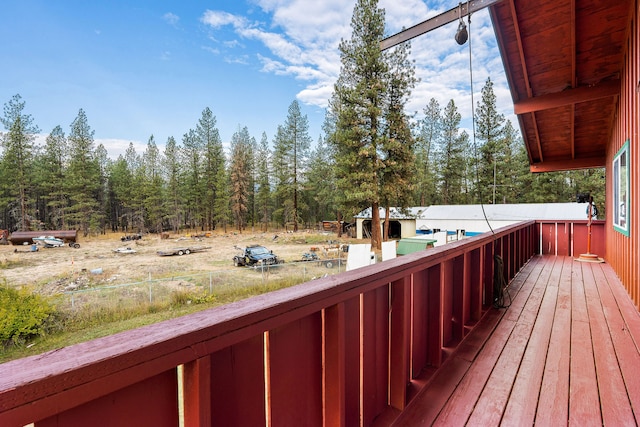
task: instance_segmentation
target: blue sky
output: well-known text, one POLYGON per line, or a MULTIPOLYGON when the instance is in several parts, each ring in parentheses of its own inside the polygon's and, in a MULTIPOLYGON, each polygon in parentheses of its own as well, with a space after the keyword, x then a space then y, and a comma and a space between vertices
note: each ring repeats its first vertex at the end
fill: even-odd
MULTIPOLYGON (((151 134, 161 149, 170 135, 180 142, 184 134, 195 127, 204 109, 209 106, 215 116, 222 140, 226 143, 239 128, 245 126, 259 142, 264 131, 271 142, 278 125, 285 122, 289 105, 297 98, 309 120, 311 138, 315 142, 321 134, 326 105, 340 70, 339 39, 350 37, 350 22, 356 0, 281 0, 165 1, 7 0, 0 3, 0 41, 0 103, 5 104, 17 93, 26 103, 25 112, 33 117, 44 137, 58 124, 68 134, 70 125, 82 107, 85 112, 97 143, 103 143, 111 157, 118 157, 132 141, 141 155, 151 134)), ((463 126, 470 126, 471 108, 468 46, 459 47, 453 39, 458 24, 452 23, 412 41, 412 54, 420 82, 413 92, 408 108, 419 116, 431 97, 438 99, 442 108, 452 98, 464 119, 463 126)), ((493 31, 487 10, 472 15, 471 32, 475 103, 480 100, 479 93, 488 75, 494 81, 499 109, 512 120, 512 106, 493 31)), ((387 33, 391 34, 458 5, 453 1, 429 0, 380 0, 379 5, 386 10, 387 33)))

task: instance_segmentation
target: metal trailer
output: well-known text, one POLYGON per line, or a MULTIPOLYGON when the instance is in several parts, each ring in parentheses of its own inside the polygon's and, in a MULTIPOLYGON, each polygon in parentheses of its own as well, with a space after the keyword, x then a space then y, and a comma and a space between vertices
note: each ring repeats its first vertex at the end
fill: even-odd
POLYGON ((182 247, 169 249, 165 250, 157 251, 158 256, 168 256, 179 255, 177 256, 188 255, 197 252, 204 251, 211 248, 210 246, 191 246, 187 247, 182 247))

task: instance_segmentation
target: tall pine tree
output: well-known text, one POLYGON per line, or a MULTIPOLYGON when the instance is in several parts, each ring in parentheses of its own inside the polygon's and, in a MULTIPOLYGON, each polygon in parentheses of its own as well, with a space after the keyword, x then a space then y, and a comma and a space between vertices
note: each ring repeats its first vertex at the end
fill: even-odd
POLYGON ((18 93, 4 106, 4 114, 0 121, 7 131, 2 136, 2 145, 3 151, 1 161, 5 186, 5 196, 3 201, 6 207, 13 205, 14 207, 12 216, 19 230, 29 230, 29 211, 32 169, 33 164, 35 136, 39 131, 31 116, 24 113, 25 103, 18 93))
POLYGON ((92 232, 100 232, 101 217, 105 214, 99 210, 98 195, 100 188, 100 168, 94 154, 94 132, 90 127, 84 110, 80 109, 76 118, 72 123, 68 139, 70 153, 65 185, 70 198, 69 215, 70 220, 80 228, 85 236, 92 232))
POLYGON ((387 75, 388 87, 384 113, 385 127, 384 142, 382 147, 381 158, 384 166, 381 171, 381 200, 385 208, 384 234, 382 239, 387 240, 389 236, 390 214, 391 206, 407 207, 411 204, 414 185, 414 140, 409 117, 405 112, 405 108, 412 89, 416 83, 414 64, 408 59, 411 45, 407 42, 394 48, 388 56, 389 70, 387 75))
POLYGON ((221 139, 216 124, 216 118, 208 107, 203 111, 200 119, 196 127, 196 134, 204 151, 203 168, 204 214, 206 227, 209 229, 215 229, 216 225, 214 208, 217 195, 219 190, 217 181, 219 169, 225 165, 224 152, 221 139))
POLYGON ((230 189, 231 209, 236 228, 241 232, 246 228, 247 222, 247 214, 249 211, 249 197, 251 182, 252 149, 251 138, 246 127, 243 127, 233 134, 231 143, 230 174, 230 189))
POLYGON ((270 220, 271 211, 272 207, 271 200, 270 175, 269 170, 270 167, 271 153, 269 149, 267 135, 263 132, 260 144, 256 153, 256 162, 257 176, 256 183, 257 187, 256 198, 258 221, 261 225, 261 231, 267 231, 270 220))
POLYGON ((442 113, 438 102, 435 98, 431 98, 429 103, 423 110, 424 116, 419 122, 419 130, 416 139, 415 151, 416 163, 416 182, 415 201, 421 206, 426 206, 436 204, 440 202, 439 194, 436 187, 439 163, 436 160, 437 146, 442 136, 442 113))
POLYGON ((443 129, 439 162, 441 164, 440 175, 440 190, 443 204, 458 204, 463 203, 464 199, 463 194, 463 188, 466 165, 465 152, 467 147, 468 137, 467 133, 459 134, 459 127, 461 120, 461 115, 458 111, 454 101, 450 100, 445 109, 443 115, 443 129))
POLYGON ((482 98, 479 102, 475 111, 476 133, 476 141, 481 144, 479 150, 478 179, 476 193, 481 203, 495 203, 498 181, 497 177, 502 171, 502 163, 504 159, 505 148, 505 141, 503 137, 504 115, 498 113, 496 102, 496 97, 493 90, 493 83, 489 77, 482 89, 482 98))
POLYGON ((389 69, 385 52, 380 51, 379 44, 384 34, 384 11, 378 8, 378 0, 357 0, 351 22, 352 34, 350 40, 342 40, 339 46, 342 68, 334 89, 334 93, 330 102, 331 114, 335 120, 335 134, 328 140, 334 150, 338 192, 343 196, 342 203, 354 213, 366 206, 372 208, 371 243, 374 248, 380 249, 382 240, 379 211, 383 198, 381 192, 381 179, 383 164, 380 157, 385 141, 383 117, 388 86, 387 74, 389 69))

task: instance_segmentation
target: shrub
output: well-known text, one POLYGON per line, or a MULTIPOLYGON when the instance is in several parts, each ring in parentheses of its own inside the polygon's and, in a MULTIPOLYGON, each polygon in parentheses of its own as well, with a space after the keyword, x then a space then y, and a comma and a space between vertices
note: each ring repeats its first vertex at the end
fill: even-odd
POLYGON ((53 307, 45 299, 38 295, 32 294, 25 290, 17 290, 9 288, 0 288, 0 342, 3 346, 21 343, 32 337, 40 335, 44 335, 47 327, 47 322, 54 312, 53 307))

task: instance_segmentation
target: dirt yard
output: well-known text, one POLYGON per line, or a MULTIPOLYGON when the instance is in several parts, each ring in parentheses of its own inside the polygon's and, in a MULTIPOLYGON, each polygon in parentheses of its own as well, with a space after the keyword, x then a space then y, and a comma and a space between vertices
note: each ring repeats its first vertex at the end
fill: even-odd
POLYGON ((358 243, 355 239, 341 238, 339 242, 336 235, 310 232, 284 233, 246 233, 213 234, 209 237, 194 238, 189 235, 174 235, 162 240, 159 235, 144 235, 141 240, 121 242, 122 233, 78 239, 79 249, 64 246, 55 248, 40 248, 35 252, 31 252, 31 246, 0 246, 0 275, 3 285, 14 287, 30 286, 37 292, 49 295, 74 289, 89 282, 93 286, 112 283, 124 283, 173 274, 194 274, 213 271, 236 269, 231 258, 239 252, 234 246, 243 247, 254 244, 260 244, 265 246, 286 262, 301 260, 304 253, 316 247, 320 256, 325 256, 325 249, 329 250, 326 256, 332 256, 331 248, 338 243, 358 243), (159 256, 158 252, 187 247, 204 247, 208 249, 180 256, 159 256), (117 248, 132 248, 136 253, 116 253, 117 248))

